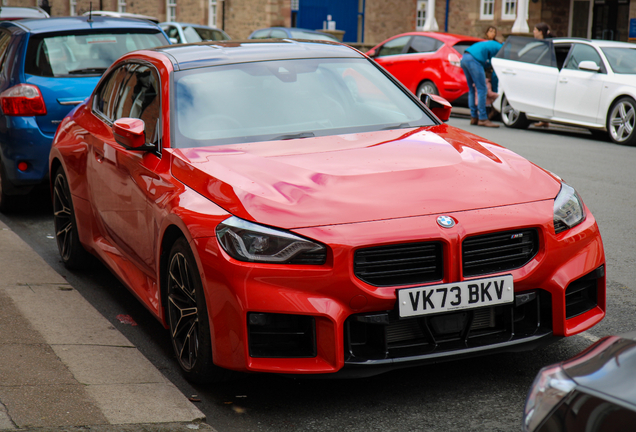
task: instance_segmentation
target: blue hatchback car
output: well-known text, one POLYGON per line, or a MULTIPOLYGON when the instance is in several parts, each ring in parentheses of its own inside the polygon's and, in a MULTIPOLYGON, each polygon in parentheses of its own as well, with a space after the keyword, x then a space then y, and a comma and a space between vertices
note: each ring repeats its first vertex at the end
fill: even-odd
POLYGON ((53 138, 59 123, 74 107, 90 95, 104 72, 120 56, 132 50, 151 48, 170 44, 166 34, 155 24, 144 20, 85 16, 0 22, 0 211, 8 210, 12 196, 27 193, 35 186, 48 180, 48 158, 53 138))

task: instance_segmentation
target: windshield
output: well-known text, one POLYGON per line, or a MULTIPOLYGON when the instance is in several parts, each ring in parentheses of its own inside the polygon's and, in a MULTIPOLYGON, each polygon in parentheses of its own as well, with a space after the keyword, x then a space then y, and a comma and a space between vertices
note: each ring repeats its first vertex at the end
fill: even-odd
POLYGON ((636 48, 601 47, 614 73, 621 74, 636 74, 636 48))
POLYGON ((175 108, 171 117, 176 121, 174 147, 180 148, 332 135, 431 125, 436 124, 417 103, 366 59, 300 59, 247 63, 195 69, 175 73, 175 108))
POLYGON ((30 37, 26 56, 25 73, 33 75, 48 77, 63 77, 89 75, 101 75, 114 61, 127 52, 139 49, 146 49, 169 44, 164 35, 158 30, 150 32, 139 30, 129 30, 125 33, 110 33, 76 34, 50 36, 34 35, 30 37))

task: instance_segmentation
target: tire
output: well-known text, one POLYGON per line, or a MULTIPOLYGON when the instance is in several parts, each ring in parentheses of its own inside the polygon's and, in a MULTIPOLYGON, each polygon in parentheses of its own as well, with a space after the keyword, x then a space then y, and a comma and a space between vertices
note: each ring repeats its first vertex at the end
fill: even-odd
POLYGON ((636 145, 636 102, 631 97, 623 97, 612 104, 608 113, 607 122, 607 128, 609 136, 613 143, 632 146, 636 145))
POLYGON ((0 161, 0 212, 6 213, 6 212, 10 211, 14 204, 14 200, 12 196, 7 194, 10 186, 1 160, 0 161))
POLYGON ((421 95, 424 94, 430 94, 439 95, 439 93, 438 89, 435 84, 431 81, 430 80, 426 80, 419 84, 419 85, 416 92, 416 97, 417 95, 418 100, 421 100, 421 95))
POLYGON ((67 179, 61 166, 57 170, 53 179, 53 211, 56 241, 62 261, 66 268, 74 270, 86 269, 93 258, 84 248, 80 243, 74 209, 71 195, 67 179))
POLYGON ((526 129, 530 124, 530 122, 525 115, 525 113, 516 110, 509 104, 507 99, 505 95, 503 95, 502 98, 500 116, 501 114, 501 119, 505 126, 512 128, 522 129, 526 129))
POLYGON ((189 246, 185 239, 181 237, 175 241, 169 253, 168 264, 164 282, 166 286, 168 318, 170 335, 175 354, 178 362, 186 379, 198 383, 205 383, 225 381, 231 377, 232 372, 214 365, 212 357, 211 338, 206 301, 195 259, 189 246))

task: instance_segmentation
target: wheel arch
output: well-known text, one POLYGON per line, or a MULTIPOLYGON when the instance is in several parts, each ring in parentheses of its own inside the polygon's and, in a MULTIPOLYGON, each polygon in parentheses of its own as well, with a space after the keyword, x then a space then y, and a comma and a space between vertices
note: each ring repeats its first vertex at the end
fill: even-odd
POLYGON ((628 97, 632 99, 636 103, 636 93, 632 92, 622 91, 623 92, 618 92, 614 95, 612 97, 610 102, 605 110, 602 114, 602 123, 607 131, 609 130, 607 122, 609 114, 612 108, 617 101, 624 97, 628 97))

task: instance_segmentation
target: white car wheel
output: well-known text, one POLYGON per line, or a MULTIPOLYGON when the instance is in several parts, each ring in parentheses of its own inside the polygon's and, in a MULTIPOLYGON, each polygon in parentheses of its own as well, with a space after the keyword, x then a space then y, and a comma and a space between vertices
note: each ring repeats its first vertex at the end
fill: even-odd
POLYGON ((636 145, 636 134, 634 130, 636 125, 636 104, 634 100, 628 97, 624 97, 615 102, 610 109, 610 113, 608 117, 608 129, 610 137, 614 143, 629 145, 636 145))
POLYGON ((528 127, 530 122, 529 122, 524 113, 516 110, 510 105, 505 95, 502 96, 501 111, 501 118, 504 125, 511 128, 515 128, 524 129, 528 127))

